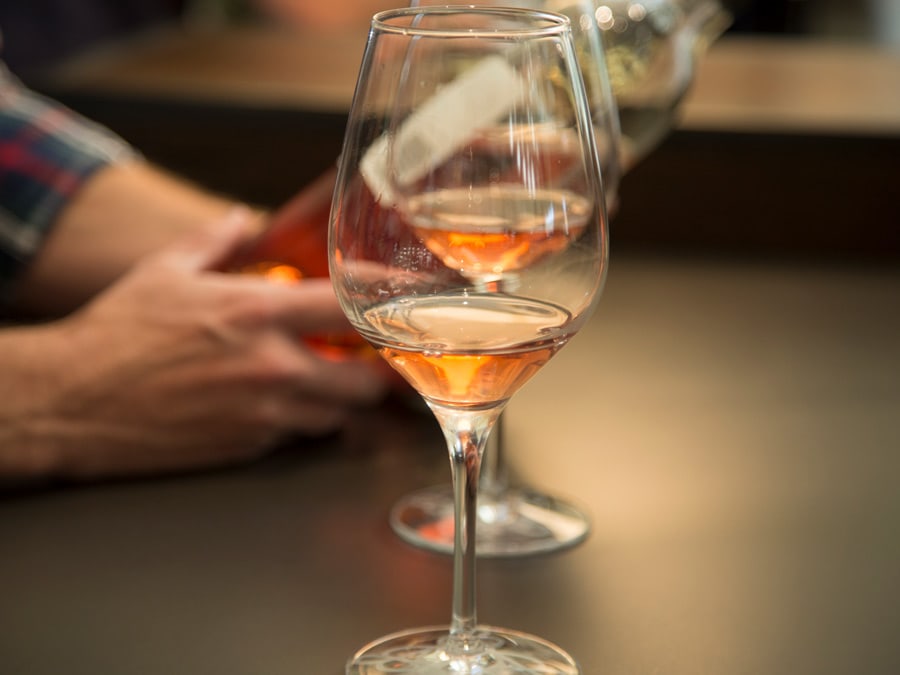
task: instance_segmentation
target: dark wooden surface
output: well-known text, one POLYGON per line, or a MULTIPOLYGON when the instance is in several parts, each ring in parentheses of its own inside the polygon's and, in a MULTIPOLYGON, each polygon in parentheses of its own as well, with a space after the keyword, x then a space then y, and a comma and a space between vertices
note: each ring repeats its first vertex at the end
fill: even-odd
MULTIPOLYGON (((900 669, 896 628, 900 623, 900 426, 896 423, 900 402, 900 273, 885 268, 621 257, 614 258, 604 299, 588 327, 518 394, 508 410, 508 452, 518 479, 579 501, 592 513, 594 530, 585 544, 564 553, 518 560, 484 560, 479 565, 480 620, 542 635, 574 653, 587 675, 727 673, 731 675, 891 675, 900 669)), ((451 561, 403 544, 387 527, 387 510, 398 497, 413 489, 450 480, 446 453, 432 419, 399 405, 359 416, 347 433, 317 443, 299 444, 251 466, 211 473, 3 495, 0 501, 0 672, 37 674, 339 675, 346 658, 360 645, 388 631, 449 620, 451 561)))

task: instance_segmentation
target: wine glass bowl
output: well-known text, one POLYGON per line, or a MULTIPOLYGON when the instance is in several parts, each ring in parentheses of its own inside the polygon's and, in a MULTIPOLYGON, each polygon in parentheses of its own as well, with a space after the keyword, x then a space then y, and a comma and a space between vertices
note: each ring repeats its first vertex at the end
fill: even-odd
POLYGON ((579 672, 574 660, 561 649, 537 636, 478 624, 475 609, 475 575, 479 473, 485 445, 497 418, 511 397, 575 335, 593 311, 603 285, 608 254, 606 214, 598 153, 585 87, 576 60, 570 22, 559 14, 498 7, 428 7, 385 11, 373 19, 350 112, 331 213, 329 245, 330 274, 339 302, 354 328, 420 394, 437 419, 447 443, 453 486, 453 602, 450 625, 408 630, 381 638, 361 649, 347 664, 348 675, 396 672, 482 674, 538 673, 572 675, 579 672))

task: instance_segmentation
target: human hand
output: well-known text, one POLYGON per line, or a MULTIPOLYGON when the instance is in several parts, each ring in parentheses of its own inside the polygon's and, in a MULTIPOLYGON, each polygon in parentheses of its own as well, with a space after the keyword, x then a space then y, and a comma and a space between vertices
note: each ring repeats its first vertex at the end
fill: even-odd
POLYGON ((264 218, 258 235, 239 248, 229 257, 224 266, 229 271, 264 274, 275 265, 291 265, 296 271, 297 277, 328 277, 328 228, 331 204, 337 170, 331 169, 324 172, 273 213, 264 218))
POLYGON ((256 276, 223 274, 211 271, 240 243, 246 224, 234 217, 210 234, 198 235, 146 258, 121 280, 81 310, 64 320, 2 336, 0 346, 27 343, 31 358, 17 358, 2 380, 16 396, 5 396, 0 421, 0 473, 55 474, 66 477, 93 477, 186 469, 248 459, 261 454, 287 433, 320 434, 338 430, 351 408, 376 402, 386 390, 385 377, 365 361, 350 359, 337 362, 322 357, 297 339, 297 335, 350 330, 327 279, 311 279, 296 285, 272 284, 256 276))

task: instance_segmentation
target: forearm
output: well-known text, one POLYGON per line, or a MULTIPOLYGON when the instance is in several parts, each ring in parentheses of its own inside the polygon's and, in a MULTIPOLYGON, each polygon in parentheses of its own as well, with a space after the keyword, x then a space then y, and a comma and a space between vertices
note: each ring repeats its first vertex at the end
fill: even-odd
POLYGON ((134 161, 105 167, 92 176, 62 211, 40 251, 22 277, 13 300, 14 309, 32 314, 56 315, 68 312, 82 304, 116 279, 138 259, 160 248, 179 236, 213 226, 235 205, 233 201, 200 190, 142 161, 134 161))
POLYGON ((0 63, 0 304, 15 311, 41 315, 65 313, 79 306, 127 270, 137 259, 186 232, 207 227, 231 207, 230 202, 168 176, 144 162, 127 143, 108 130, 23 87, 0 63))
POLYGON ((0 486, 42 478, 52 474, 57 460, 47 427, 53 400, 60 392, 60 384, 67 371, 66 363, 72 363, 77 355, 64 353, 69 343, 60 325, 29 327, 6 327, 0 333, 0 397, 4 403, 0 410, 0 486))

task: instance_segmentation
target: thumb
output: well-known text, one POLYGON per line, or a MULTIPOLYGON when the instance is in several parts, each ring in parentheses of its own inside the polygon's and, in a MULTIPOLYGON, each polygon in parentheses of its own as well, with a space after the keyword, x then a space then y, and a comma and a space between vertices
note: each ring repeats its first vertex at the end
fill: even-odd
POLYGON ((232 252, 252 235, 258 227, 259 216, 247 207, 238 206, 233 208, 221 219, 207 226, 201 231, 193 233, 175 242, 161 251, 156 257, 158 261, 170 267, 189 272, 213 269, 232 252))
POLYGON ((274 213, 271 219, 271 227, 288 227, 297 222, 324 214, 322 227, 327 221, 333 195, 337 171, 333 168, 321 174, 274 213))

